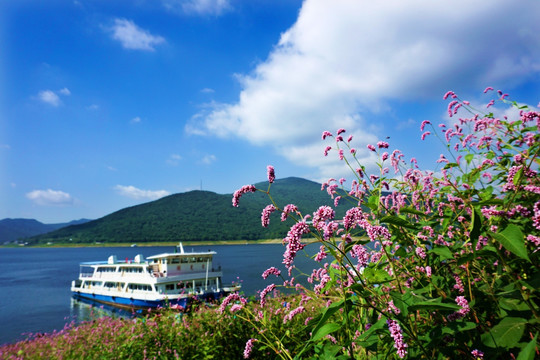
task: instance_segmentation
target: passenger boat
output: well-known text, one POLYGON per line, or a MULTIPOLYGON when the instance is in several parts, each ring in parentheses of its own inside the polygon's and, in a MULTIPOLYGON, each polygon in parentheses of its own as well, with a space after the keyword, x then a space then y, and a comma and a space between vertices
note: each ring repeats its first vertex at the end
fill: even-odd
POLYGON ((215 300, 226 294, 240 290, 240 284, 223 285, 221 281, 222 275, 221 268, 213 268, 212 261, 215 251, 201 252, 185 252, 181 243, 176 248, 174 253, 166 253, 150 256, 146 258, 139 254, 132 260, 119 260, 113 255, 109 257, 107 261, 81 263, 79 278, 73 281, 71 286, 72 296, 76 299, 106 304, 122 308, 137 309, 144 309, 169 306, 175 308, 186 309, 192 299, 196 298, 205 301, 215 300))

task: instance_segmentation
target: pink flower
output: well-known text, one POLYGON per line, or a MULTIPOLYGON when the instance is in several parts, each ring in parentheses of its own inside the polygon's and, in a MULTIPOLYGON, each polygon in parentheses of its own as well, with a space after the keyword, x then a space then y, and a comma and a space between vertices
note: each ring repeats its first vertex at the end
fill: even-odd
POLYGON ((401 328, 397 321, 391 319, 387 319, 387 324, 389 328, 391 336, 394 340, 394 346, 397 350, 397 353, 400 358, 404 358, 407 354, 407 350, 408 345, 404 341, 401 328))
POLYGON ((337 130, 337 135, 341 135, 339 134, 346 132, 346 130, 342 128, 341 128, 337 130))
POLYGON ((452 98, 455 98, 456 96, 454 92, 452 91, 448 91, 444 94, 443 99, 445 100, 450 96, 452 96, 452 98))
POLYGON ((262 273, 262 275, 263 279, 267 279, 268 276, 272 274, 273 275, 279 276, 281 275, 281 271, 278 269, 274 267, 270 267, 262 273))
POLYGON ((275 179, 275 170, 273 166, 269 165, 267 167, 267 175, 269 183, 273 183, 275 179))
POLYGON ((247 304, 247 300, 241 297, 239 294, 235 293, 231 293, 224 299, 219 309, 220 313, 223 313, 225 309, 230 302, 235 301, 240 301, 243 305, 247 304))
POLYGON ((374 152, 376 151, 375 147, 373 145, 369 144, 367 146, 368 149, 374 152))
POLYGON ((472 352, 471 350, 471 354, 474 356, 475 360, 482 359, 483 359, 484 355, 484 353, 483 352, 476 349, 475 348, 472 352))
POLYGON ((440 163, 444 162, 447 163, 449 162, 445 157, 443 154, 441 154, 439 159, 435 162, 440 163))
POLYGON ((326 138, 326 137, 330 136, 331 138, 332 134, 328 131, 324 131, 322 134, 322 140, 325 140, 326 138))
POLYGON ((285 323, 291 320, 296 315, 305 311, 305 309, 303 306, 299 306, 291 311, 284 317, 283 322, 284 323, 285 323))
POLYGON ((328 152, 333 148, 331 146, 327 146, 324 151, 324 156, 328 156, 328 152))
POLYGON ((286 220, 289 213, 294 212, 298 214, 298 209, 296 205, 292 204, 289 204, 285 206, 281 215, 281 221, 283 222, 286 220))
POLYGON ((266 303, 266 295, 275 289, 275 284, 269 284, 260 294, 260 299, 261 297, 260 304, 263 308, 266 303))
POLYGON ((494 90, 493 87, 486 87, 484 91, 484 93, 487 93, 489 91, 493 91, 494 90))
POLYGON ((319 230, 321 230, 326 221, 334 219, 335 213, 335 212, 331 207, 327 206, 320 206, 318 210, 313 214, 313 225, 319 230))
POLYGON ((237 190, 233 195, 232 203, 234 207, 238 207, 240 197, 244 194, 250 192, 254 192, 257 190, 254 185, 244 185, 241 189, 237 190))
POLYGON ((424 120, 424 122, 423 120, 420 127, 420 131, 424 131, 425 126, 429 124, 430 124, 432 123, 428 120, 424 120))
POLYGON ((276 209, 274 205, 273 204, 269 204, 271 205, 268 205, 263 209, 261 217, 261 222, 263 227, 268 227, 270 219, 269 218, 271 213, 275 211, 276 209))
POLYGON ((427 131, 425 132, 421 135, 421 140, 425 140, 426 137, 432 133, 429 131, 427 131))
POLYGON ((248 359, 250 357, 252 350, 254 341, 255 342, 259 340, 252 338, 250 338, 246 343, 245 349, 243 355, 245 359, 248 359))
POLYGON ((380 148, 388 148, 389 146, 389 144, 388 143, 383 141, 379 141, 378 143, 377 141, 377 146, 380 148))
POLYGON ((327 253, 325 252, 325 248, 324 245, 321 245, 320 248, 319 252, 316 255, 314 260, 318 262, 321 262, 325 257, 326 259, 327 253))

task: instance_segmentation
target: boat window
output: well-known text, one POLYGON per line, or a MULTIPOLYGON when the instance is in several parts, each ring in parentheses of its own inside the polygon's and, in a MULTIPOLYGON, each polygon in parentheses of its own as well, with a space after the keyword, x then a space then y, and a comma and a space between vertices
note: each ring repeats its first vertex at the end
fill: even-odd
POLYGON ((173 284, 167 284, 165 287, 166 290, 173 290, 175 289, 175 285, 173 284))
POLYGON ((151 291, 152 289, 150 285, 146 284, 134 284, 130 283, 128 286, 128 289, 134 291, 151 291))
POLYGON ((188 263, 189 261, 189 259, 185 257, 183 258, 181 258, 181 263, 188 263))
POLYGON ((176 264, 180 263, 180 259, 178 258, 172 258, 171 260, 171 264, 176 264))

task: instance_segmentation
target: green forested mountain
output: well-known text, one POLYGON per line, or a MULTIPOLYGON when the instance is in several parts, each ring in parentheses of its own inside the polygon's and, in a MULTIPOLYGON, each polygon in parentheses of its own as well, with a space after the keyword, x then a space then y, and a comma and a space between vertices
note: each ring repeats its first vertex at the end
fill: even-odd
POLYGON ((64 227, 71 225, 80 224, 91 220, 85 219, 75 220, 68 223, 45 224, 33 219, 15 219, 8 218, 0 220, 0 244, 9 243, 16 241, 20 239, 45 233, 64 227))
MULTIPOLYGON (((242 197, 238 208, 232 207, 232 194, 223 195, 207 191, 191 191, 172 195, 147 203, 123 209, 99 219, 82 224, 70 226, 45 234, 29 238, 28 242, 32 244, 50 242, 66 242, 70 241, 78 243, 113 242, 139 243, 161 241, 235 240, 249 240, 279 238, 284 237, 292 223, 289 219, 284 224, 280 220, 280 214, 276 212, 272 214, 269 228, 262 228, 260 219, 262 209, 271 202, 265 193, 259 192, 246 194, 242 197)), ((296 204, 303 214, 311 213, 324 204, 333 206, 333 201, 325 191, 321 191, 321 184, 299 178, 278 179, 272 184, 271 193, 277 205, 281 208, 290 203, 296 204)), ((268 186, 267 182, 256 184, 257 188, 266 190, 268 186)), ((337 212, 342 216, 345 210, 345 206, 339 206, 337 212)))

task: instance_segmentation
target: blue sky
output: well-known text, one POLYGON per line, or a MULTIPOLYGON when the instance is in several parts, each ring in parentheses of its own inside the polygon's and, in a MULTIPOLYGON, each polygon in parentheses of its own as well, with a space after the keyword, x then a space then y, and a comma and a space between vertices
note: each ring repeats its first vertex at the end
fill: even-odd
POLYGON ((33 218, 46 223, 64 222, 80 218, 98 218, 120 209, 172 194, 201 188, 219 193, 231 193, 242 185, 265 180, 267 164, 275 165, 277 177, 297 176, 319 181, 346 175, 336 156, 323 157, 322 131, 345 128, 354 135, 359 157, 370 167, 376 161, 364 146, 390 136, 390 145, 403 151, 407 157, 416 157, 425 168, 433 166, 443 149, 433 141, 419 142, 419 127, 422 120, 447 121, 443 94, 450 89, 474 103, 484 103, 491 99, 482 93, 487 85, 511 94, 511 98, 536 106, 540 98, 540 2, 534 0, 475 2, 460 0, 451 3, 422 0, 355 1, 345 0, 144 0, 130 1, 68 0, 7 0, 0 5, 0 218, 33 218))

